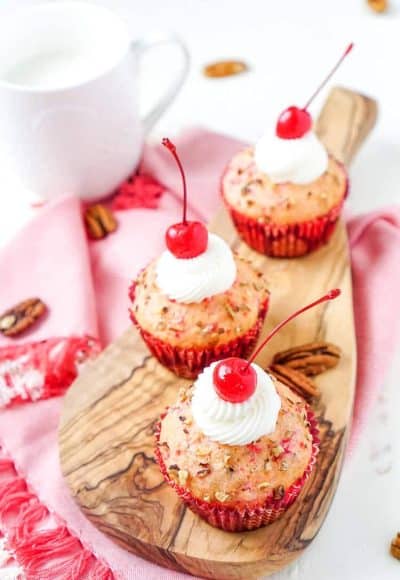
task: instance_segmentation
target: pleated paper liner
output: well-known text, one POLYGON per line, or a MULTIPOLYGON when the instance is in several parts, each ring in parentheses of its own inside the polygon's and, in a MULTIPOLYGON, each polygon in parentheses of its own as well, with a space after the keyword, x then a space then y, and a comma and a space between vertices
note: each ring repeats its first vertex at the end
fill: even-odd
MULTIPOLYGON (((284 491, 284 495, 278 499, 273 496, 268 497, 266 501, 257 504, 253 503, 248 506, 241 505, 237 507, 225 506, 219 502, 207 502, 193 496, 190 491, 180 486, 170 478, 158 446, 155 452, 156 459, 164 478, 189 508, 212 526, 231 532, 250 531, 272 523, 280 517, 293 503, 300 493, 313 469, 319 449, 319 432, 317 419, 311 409, 307 406, 307 419, 310 424, 309 429, 312 436, 312 452, 309 463, 301 477, 296 480, 293 484, 284 491)), ((156 432, 156 439, 158 445, 161 427, 159 422, 156 432)))

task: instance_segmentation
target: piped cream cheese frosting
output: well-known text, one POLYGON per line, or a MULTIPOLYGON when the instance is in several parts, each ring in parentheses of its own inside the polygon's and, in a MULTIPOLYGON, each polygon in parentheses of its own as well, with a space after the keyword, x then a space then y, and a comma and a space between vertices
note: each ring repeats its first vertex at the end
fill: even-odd
POLYGON ((196 258, 182 259, 176 258, 169 250, 165 250, 157 261, 156 270, 156 278, 159 289, 170 299, 182 303, 198 303, 205 299, 230 289, 235 282, 237 270, 234 258, 231 250, 227 243, 217 235, 209 233, 207 250, 196 258))
POLYGON ((277 183, 290 182, 296 184, 306 184, 315 181, 327 170, 329 158, 325 148, 312 130, 308 131, 302 138, 284 139, 277 136, 274 129, 270 128, 260 139, 255 146, 255 162, 259 170, 268 175, 272 182, 277 183))
POLYGON ((195 382, 193 388, 193 394, 191 406, 194 420, 201 431, 211 440, 228 445, 245 445, 253 442, 263 436, 274 432, 281 406, 281 400, 269 375, 257 365, 252 362, 257 378, 256 390, 251 397, 242 403, 233 403, 220 398, 214 387, 213 378, 214 367, 219 363, 214 363, 204 369, 195 382))

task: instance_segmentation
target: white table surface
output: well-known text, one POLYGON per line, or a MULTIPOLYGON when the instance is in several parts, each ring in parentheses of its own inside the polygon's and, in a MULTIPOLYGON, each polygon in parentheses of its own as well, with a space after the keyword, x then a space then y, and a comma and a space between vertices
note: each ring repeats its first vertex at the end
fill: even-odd
MULTIPOLYGON (((188 81, 180 95, 153 132, 152 139, 164 134, 172 135, 183 127, 198 124, 251 141, 258 137, 272 109, 277 111, 293 103, 301 105, 306 99, 349 41, 356 42, 356 49, 336 77, 336 82, 374 96, 380 102, 379 124, 351 167, 352 192, 348 205, 353 214, 400 201, 400 84, 399 79, 400 29, 400 0, 391 2, 392 10, 382 17, 370 12, 363 0, 104 0, 97 2, 113 8, 126 18, 134 36, 166 29, 176 31, 186 42, 192 55, 192 67, 188 81), (221 81, 204 79, 200 71, 204 63, 224 57, 236 57, 246 60, 252 67, 252 73, 221 81)), ((389 556, 388 549, 391 538, 400 527, 400 508, 398 494, 400 487, 400 391, 398 380, 400 369, 400 353, 398 349, 393 368, 382 374, 379 397, 363 434, 363 439, 347 462, 331 510, 320 533, 301 559, 275 576, 276 580, 396 580, 400 578, 400 563, 389 556)), ((0 246, 6 243, 30 216, 30 196, 0 164, 0 246)), ((170 73, 170 58, 167 53, 159 53, 147 58, 143 81, 143 101, 148 105, 170 73)), ((33 2, 28 0, 1 0, 0 19, 4 11, 33 2)), ((313 106, 315 112, 321 106, 325 92, 313 106)))

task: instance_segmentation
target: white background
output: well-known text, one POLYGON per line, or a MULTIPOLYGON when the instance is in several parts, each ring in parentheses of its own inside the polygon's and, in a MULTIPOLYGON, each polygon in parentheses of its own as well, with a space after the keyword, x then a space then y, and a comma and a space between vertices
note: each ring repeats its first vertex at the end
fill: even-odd
MULTIPOLYGON (((153 132, 152 139, 164 134, 173 135, 182 127, 198 124, 252 141, 258 137, 271 114, 291 104, 302 105, 350 40, 356 42, 356 48, 337 76, 337 82, 373 96, 380 102, 379 124, 351 167, 352 191, 348 206, 353 213, 400 202, 400 2, 391 1, 391 10, 385 15, 376 15, 368 9, 364 0, 104 0, 97 3, 112 7, 126 19, 134 37, 155 31, 168 30, 178 32, 188 45, 192 58, 191 74, 181 94, 153 132), (243 59, 251 65, 251 73, 224 80, 208 80, 201 75, 203 64, 225 57, 243 59)), ((389 542, 400 527, 400 460, 400 388, 399 384, 400 358, 398 354, 391 370, 382 373, 382 384, 377 385, 380 395, 363 433, 363 439, 347 462, 332 508, 320 533, 302 558, 274 578, 283 580, 399 580, 400 563, 388 555, 389 542)), ((29 200, 32 196, 24 191, 0 160, 0 245, 4 244, 30 215, 29 200)), ((173 73, 172 54, 165 51, 147 58, 144 65, 142 99, 146 110, 173 73)), ((0 15, 16 6, 35 3, 23 0, 1 0, 0 15)), ((323 101, 324 93, 313 106, 316 112, 323 101)))

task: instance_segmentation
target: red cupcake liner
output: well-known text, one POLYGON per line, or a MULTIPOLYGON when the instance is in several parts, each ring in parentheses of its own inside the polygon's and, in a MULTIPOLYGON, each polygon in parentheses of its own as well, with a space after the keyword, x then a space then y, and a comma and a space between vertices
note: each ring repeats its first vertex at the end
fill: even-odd
MULTIPOLYGON (((244 358, 247 358, 254 348, 258 339, 268 309, 269 301, 268 297, 262 304, 260 309, 258 318, 255 324, 245 333, 226 343, 202 348, 179 347, 171 345, 157 337, 140 326, 132 310, 130 310, 130 317, 133 323, 138 329, 143 339, 153 356, 157 358, 159 362, 180 377, 191 379, 196 378, 201 371, 213 362, 232 356, 244 358)), ((129 296, 132 302, 134 302, 136 282, 133 282, 129 291, 129 296)))
POLYGON ((349 191, 349 181, 347 178, 345 193, 341 202, 324 215, 314 219, 302 222, 281 225, 272 223, 262 223, 238 211, 228 203, 221 186, 222 197, 240 236, 250 247, 258 252, 272 257, 285 258, 299 257, 307 254, 317 249, 328 242, 334 231, 344 203, 349 191))
POLYGON ((285 492, 281 500, 270 497, 262 503, 236 507, 226 506, 217 502, 207 502, 193 496, 190 491, 180 486, 169 477, 167 469, 158 446, 161 427, 161 420, 155 430, 157 445, 155 452, 155 457, 165 480, 191 510, 213 526, 231 532, 237 532, 254 530, 271 523, 278 519, 293 503, 300 493, 311 473, 316 462, 320 444, 318 422, 311 409, 307 406, 307 418, 310 424, 309 430, 312 436, 312 451, 310 460, 304 472, 285 492))

